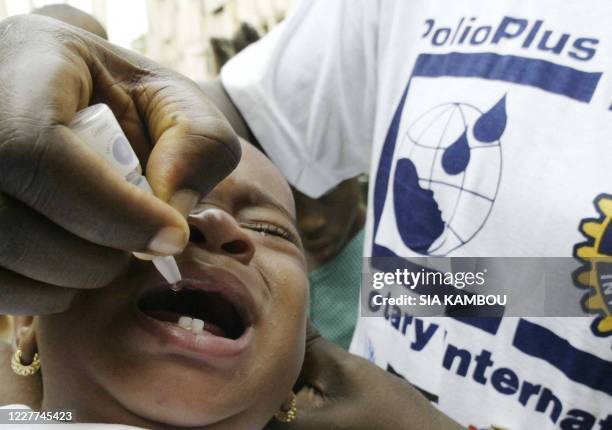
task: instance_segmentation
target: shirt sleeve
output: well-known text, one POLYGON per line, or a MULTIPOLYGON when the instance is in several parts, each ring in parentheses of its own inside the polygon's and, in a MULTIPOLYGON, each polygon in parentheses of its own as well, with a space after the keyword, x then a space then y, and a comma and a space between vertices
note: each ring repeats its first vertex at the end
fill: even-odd
POLYGON ((282 171, 293 186, 311 197, 318 197, 341 181, 364 172, 369 168, 376 107, 377 63, 377 34, 378 0, 306 0, 299 4, 290 16, 259 42, 247 48, 225 65, 221 73, 222 82, 230 97, 245 119, 253 133, 268 155, 282 171))

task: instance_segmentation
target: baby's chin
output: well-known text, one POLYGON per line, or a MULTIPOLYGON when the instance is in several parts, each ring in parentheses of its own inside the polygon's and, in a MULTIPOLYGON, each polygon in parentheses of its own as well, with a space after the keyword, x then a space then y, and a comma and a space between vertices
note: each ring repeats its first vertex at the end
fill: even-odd
POLYGON ((135 394, 131 399, 118 399, 130 413, 131 417, 120 423, 153 429, 167 429, 182 428, 214 430, 229 429, 254 429, 263 428, 283 400, 273 401, 267 399, 270 393, 261 393, 248 399, 239 392, 241 388, 239 384, 227 384, 225 391, 215 390, 196 390, 188 393, 184 391, 184 387, 174 386, 156 394, 152 392, 135 394))
POLYGON ((101 375, 105 380, 106 390, 136 419, 124 423, 146 428, 163 429, 171 428, 242 429, 262 429, 287 398, 297 377, 303 355, 303 349, 294 347, 280 354, 277 347, 273 352, 269 343, 260 338, 262 327, 253 328, 254 346, 252 353, 241 356, 238 363, 223 363, 224 359, 217 359, 218 363, 195 361, 187 357, 157 350, 145 344, 145 350, 133 350, 129 356, 124 355, 116 361, 117 365, 133 371, 101 375))
POLYGON ((258 429, 263 429, 273 413, 269 414, 262 414, 261 410, 256 408, 248 409, 228 416, 220 419, 212 418, 203 416, 199 413, 194 415, 191 411, 181 407, 180 409, 171 411, 153 416, 145 416, 143 420, 134 421, 133 425, 154 430, 161 430, 183 428, 194 430, 200 429, 213 430, 258 429))

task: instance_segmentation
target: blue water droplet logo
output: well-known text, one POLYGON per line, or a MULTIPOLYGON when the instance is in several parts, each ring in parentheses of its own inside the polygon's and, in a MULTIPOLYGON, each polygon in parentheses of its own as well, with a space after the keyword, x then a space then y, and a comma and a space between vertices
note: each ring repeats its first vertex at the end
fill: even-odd
POLYGON ((499 140, 505 130, 507 118, 506 109, 506 95, 504 95, 490 110, 481 115, 474 125, 473 132, 474 137, 479 141, 485 143, 491 143, 499 140))
POLYGON ((465 129, 461 136, 452 144, 444 150, 442 158, 442 166, 448 175, 456 175, 465 171, 470 161, 470 150, 467 137, 467 129, 465 129))
POLYGON ((112 149, 115 160, 121 164, 126 165, 130 165, 134 158, 134 154, 132 149, 127 139, 121 136, 114 141, 112 149))

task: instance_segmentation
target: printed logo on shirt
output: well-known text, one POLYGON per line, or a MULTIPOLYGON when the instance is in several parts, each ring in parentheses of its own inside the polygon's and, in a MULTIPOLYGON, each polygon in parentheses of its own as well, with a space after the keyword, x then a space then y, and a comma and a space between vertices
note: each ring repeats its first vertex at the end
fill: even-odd
POLYGON ((583 262, 583 267, 574 272, 574 280, 577 286, 589 290, 583 295, 582 304, 584 310, 598 315, 591 327, 594 334, 598 336, 612 336, 612 226, 611 222, 612 216, 612 195, 602 194, 595 199, 594 203, 599 213, 599 217, 584 219, 580 225, 580 231, 589 239, 585 242, 577 245, 574 249, 574 256, 583 262))
POLYGON ((507 128, 512 126, 512 118, 508 117, 508 106, 512 101, 512 91, 518 85, 532 88, 582 103, 590 103, 601 77, 601 73, 588 72, 538 59, 492 53, 464 53, 453 52, 442 54, 423 53, 419 55, 393 117, 383 146, 375 179, 373 200, 374 214, 373 257, 420 255, 445 256, 469 243, 483 230, 494 209, 494 204, 502 185, 502 147, 522 144, 504 139, 507 128), (429 106, 423 110, 423 102, 430 100, 429 106))
POLYGON ((396 150, 399 154, 392 181, 394 200, 393 210, 399 234, 404 244, 413 251, 426 255, 444 256, 468 242, 480 231, 491 213, 500 182, 502 159, 500 139, 506 127, 506 96, 504 95, 485 112, 471 104, 459 102, 444 103, 427 110, 409 125, 396 150))
MULTIPOLYGON (((372 256, 448 255, 465 246, 466 254, 486 232, 504 193, 504 176, 520 174, 503 169, 503 155, 508 160, 513 149, 529 150, 522 141, 511 141, 518 121, 517 100, 532 91, 540 98, 560 98, 570 103, 590 104, 603 74, 584 70, 598 54, 599 40, 585 35, 553 31, 545 20, 505 17, 489 22, 468 16, 454 20, 454 25, 442 24, 440 18, 425 20, 421 43, 429 52, 418 55, 392 117, 381 151, 373 186, 373 222, 372 256), (484 50, 501 52, 473 52, 478 45, 484 50), (573 67, 556 63, 557 59, 573 67)), ((389 304, 378 311, 390 327, 384 336, 366 337, 362 353, 392 373, 421 383, 423 392, 451 413, 465 405, 474 406, 474 392, 516 413, 516 421, 535 423, 531 428, 580 429, 612 429, 612 417, 608 401, 612 394, 611 361, 588 342, 577 342, 553 324, 524 318, 445 318, 441 321, 411 315, 389 304), (465 391, 465 399, 448 399, 445 382, 451 382, 465 391), (424 365, 441 368, 441 382, 420 376, 424 365)), ((612 293, 605 282, 608 272, 612 283, 612 253, 606 251, 608 224, 612 211, 601 207, 600 230, 583 229, 592 240, 582 245, 610 258, 610 271, 598 268, 598 287, 587 282, 588 296, 612 293)), ((591 310, 600 314, 592 328, 599 336, 607 333, 608 315, 598 301, 590 301, 591 310)), ((483 428, 497 421, 483 418, 490 412, 475 410, 472 422, 483 428)), ((585 323, 587 340, 601 342, 591 336, 585 323)))
POLYGON ((576 60, 585 62, 595 58, 599 42, 597 38, 556 31, 548 26, 544 19, 530 19, 505 16, 494 22, 483 22, 477 17, 461 17, 454 23, 450 25, 437 23, 435 19, 426 19, 425 24, 425 30, 421 38, 428 40, 435 47, 481 46, 485 45, 533 51, 537 53, 550 53, 554 55, 563 56, 576 60))
MULTIPOLYGON (((440 359, 445 378, 455 383, 461 381, 465 386, 466 396, 473 398, 464 405, 474 404, 473 396, 485 396, 506 404, 508 408, 533 413, 532 417, 545 426, 538 425, 532 428, 552 428, 564 430, 587 429, 612 429, 612 418, 607 401, 612 394, 611 363, 571 344, 558 334, 543 325, 520 318, 516 323, 498 318, 454 318, 449 320, 470 325, 475 329, 472 336, 477 342, 453 335, 453 323, 440 325, 427 318, 414 317, 403 312, 396 307, 388 307, 382 314, 396 333, 393 353, 381 359, 379 365, 386 366, 387 371, 411 382, 410 367, 405 364, 406 353, 412 357, 422 354, 430 361, 440 359), (493 339, 503 323, 515 325, 512 337, 508 339, 508 347, 523 354, 524 358, 514 362, 500 347, 493 347, 493 339), (591 402, 577 402, 571 389, 563 389, 563 384, 557 384, 559 378, 592 389, 591 402), (540 374, 529 371, 530 363, 540 366, 544 361, 554 372, 540 374), (442 335, 444 340, 442 355, 432 356, 430 348, 439 344, 442 335)), ((443 392, 429 392, 421 387, 414 385, 431 401, 439 404, 439 396, 444 396, 444 381, 441 387, 431 387, 443 392)), ((368 350, 376 344, 376 340, 367 338, 366 343, 368 350)))

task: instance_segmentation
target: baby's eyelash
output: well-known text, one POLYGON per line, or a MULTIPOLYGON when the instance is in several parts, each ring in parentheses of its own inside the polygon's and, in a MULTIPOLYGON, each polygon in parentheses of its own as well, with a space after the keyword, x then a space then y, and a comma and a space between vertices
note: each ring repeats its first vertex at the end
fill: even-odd
POLYGON ((289 241, 295 244, 298 244, 293 234, 286 230, 278 226, 270 224, 258 222, 254 223, 241 223, 242 227, 246 228, 266 234, 279 237, 289 241))

